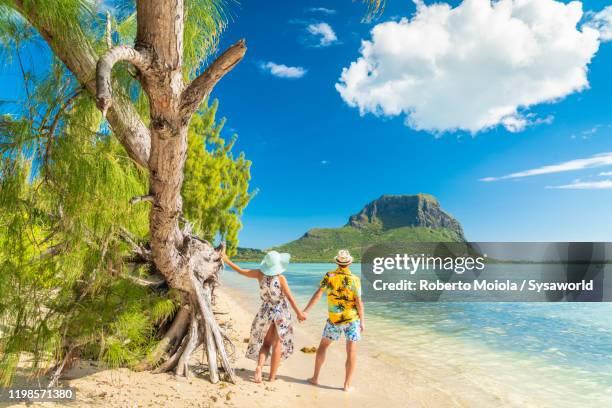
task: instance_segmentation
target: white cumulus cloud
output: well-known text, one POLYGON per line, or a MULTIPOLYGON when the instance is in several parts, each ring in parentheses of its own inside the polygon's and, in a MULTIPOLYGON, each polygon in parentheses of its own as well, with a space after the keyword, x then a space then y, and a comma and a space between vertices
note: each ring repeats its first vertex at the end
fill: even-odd
MULTIPOLYGON (((487 177, 480 180, 481 181, 489 182, 506 179, 513 179, 533 176, 558 173, 572 171, 582 170, 584 169, 612 165, 612 152, 608 152, 599 154, 586 158, 572 160, 522 171, 509 174, 499 177, 487 177)), ((602 173, 599 175, 607 175, 607 173, 602 173)))
POLYGON ((600 39, 603 41, 612 41, 612 6, 608 6, 599 12, 595 13, 589 13, 589 19, 586 24, 587 26, 592 28, 596 30, 600 33, 600 39))
POLYGON ((377 24, 371 31, 371 39, 362 42, 359 58, 343 70, 336 88, 348 105, 359 108, 361 114, 371 113, 386 116, 406 115, 406 124, 416 129, 437 132, 464 130, 474 133, 500 124, 511 131, 520 131, 537 120, 528 111, 528 107, 545 102, 551 102, 588 87, 587 67, 599 46, 598 31, 588 26, 576 27, 583 15, 581 2, 574 1, 566 4, 553 0, 465 0, 455 8, 445 3, 425 4, 418 1, 416 14, 411 18, 377 24))
POLYGON ((314 12, 319 12, 325 14, 331 15, 336 13, 336 10, 327 8, 325 7, 313 7, 309 9, 309 11, 314 12))
POLYGON ((569 184, 557 186, 550 186, 547 188, 562 189, 579 189, 583 190, 588 189, 612 189, 612 180, 604 180, 600 181, 589 181, 587 182, 577 181, 569 184))
POLYGON ((318 41, 318 46, 325 47, 334 44, 338 40, 336 34, 332 28, 328 23, 322 22, 317 23, 309 24, 306 29, 313 36, 317 37, 318 41))
POLYGON ((275 76, 283 78, 288 78, 295 79, 303 77, 307 71, 305 68, 297 66, 295 67, 282 64, 278 64, 270 61, 271 62, 265 62, 260 65, 263 70, 275 76))

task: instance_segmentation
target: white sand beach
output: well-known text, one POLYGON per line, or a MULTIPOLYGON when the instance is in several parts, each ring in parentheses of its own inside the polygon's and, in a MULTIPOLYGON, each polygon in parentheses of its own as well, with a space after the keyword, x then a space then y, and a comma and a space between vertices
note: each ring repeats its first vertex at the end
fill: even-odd
MULTIPOLYGON (((211 385, 203 371, 203 353, 197 350, 191 364, 195 375, 188 379, 180 379, 168 374, 153 374, 149 372, 135 372, 128 369, 104 369, 93 363, 82 361, 65 374, 62 385, 76 388, 77 400, 62 404, 54 403, 37 403, 41 406, 93 407, 153 407, 162 406, 185 407, 218 407, 225 406, 248 407, 274 407, 289 406, 304 407, 343 406, 360 407, 379 406, 383 403, 386 408, 399 407, 487 407, 503 405, 508 402, 483 393, 457 392, 462 384, 446 384, 436 380, 435 370, 426 375, 411 367, 399 367, 386 363, 381 355, 375 356, 365 349, 360 351, 356 376, 354 382, 355 390, 349 393, 342 391, 344 368, 344 341, 339 342, 331 348, 317 388, 305 381, 312 373, 314 354, 307 354, 300 351, 301 347, 310 347, 318 344, 319 332, 311 328, 318 326, 313 322, 310 326, 296 325, 295 336, 296 353, 281 365, 277 382, 259 384, 252 382, 254 362, 244 357, 246 342, 254 310, 246 310, 243 295, 225 288, 217 291, 217 312, 230 313, 233 326, 233 338, 237 348, 235 365, 239 379, 237 384, 221 383, 211 385)), ((6 406, 27 406, 22 403, 6 406)))

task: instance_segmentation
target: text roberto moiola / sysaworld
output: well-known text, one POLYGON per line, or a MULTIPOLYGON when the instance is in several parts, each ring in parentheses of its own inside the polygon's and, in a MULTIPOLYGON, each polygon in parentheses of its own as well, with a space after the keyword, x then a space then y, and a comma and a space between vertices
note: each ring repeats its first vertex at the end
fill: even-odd
MULTIPOLYGON (((546 291, 593 291, 593 281, 567 282, 542 282, 536 279, 522 279, 517 281, 509 279, 499 279, 489 280, 485 279, 463 280, 445 282, 441 280, 421 279, 417 281, 407 279, 391 282, 387 282, 382 279, 373 279, 372 288, 377 291, 521 291, 525 290, 540 293, 546 291)), ((468 272, 483 272, 486 267, 486 255, 475 257, 470 256, 458 257, 449 257, 431 256, 423 254, 416 255, 412 254, 397 254, 387 257, 377 257, 372 259, 372 274, 380 275, 387 271, 399 271, 413 276, 419 271, 451 271, 458 275, 462 275, 468 272)))

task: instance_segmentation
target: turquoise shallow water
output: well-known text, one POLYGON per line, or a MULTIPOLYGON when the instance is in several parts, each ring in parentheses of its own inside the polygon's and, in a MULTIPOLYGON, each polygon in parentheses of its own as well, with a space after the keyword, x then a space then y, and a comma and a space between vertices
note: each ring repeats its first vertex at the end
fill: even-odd
MULTIPOLYGON (((456 380, 485 392, 496 394, 517 406, 612 407, 612 303, 422 303, 366 302, 367 327, 366 344, 371 353, 383 355, 400 368, 409 367, 445 377, 449 384, 456 380)), ((305 305, 324 273, 334 267, 329 264, 292 264, 285 274, 299 303, 305 305)), ((224 284, 245 294, 245 299, 257 300, 256 283, 227 270, 221 278, 224 284)), ((325 307, 323 300, 309 320, 323 320, 325 307)), ((350 268, 359 275, 359 264, 350 268)), ((242 264, 247 267, 257 267, 257 264, 242 264)), ((307 322, 314 327, 320 322, 307 322)))

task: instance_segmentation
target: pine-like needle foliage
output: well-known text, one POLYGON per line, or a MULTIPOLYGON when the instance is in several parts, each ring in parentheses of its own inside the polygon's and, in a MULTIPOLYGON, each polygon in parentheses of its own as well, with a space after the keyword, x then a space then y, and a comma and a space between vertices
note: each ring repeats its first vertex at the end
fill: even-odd
MULTIPOLYGON (((9 385, 25 358, 31 374, 43 373, 69 354, 102 362, 112 367, 134 365, 146 358, 177 311, 181 295, 163 287, 152 289, 135 283, 153 273, 150 265, 133 253, 133 245, 147 246, 149 203, 129 204, 130 198, 148 193, 148 173, 131 161, 102 118, 91 97, 65 69, 61 62, 53 59, 48 69, 29 70, 22 65, 22 81, 27 86, 22 100, 0 104, 0 385, 9 385)), ((205 106, 193 119, 189 134, 189 159, 185 173, 185 214, 203 237, 227 239, 231 246, 236 246, 241 214, 251 196, 248 189, 250 163, 240 154, 234 158, 232 151, 233 142, 227 143, 221 135, 224 121, 215 122, 217 102, 210 107, 205 106)), ((56 8, 41 0, 23 0, 24 7, 37 7, 47 24, 61 24, 66 36, 101 53, 105 51, 104 24, 106 15, 95 9, 96 1, 62 0, 56 8)), ((0 35, 5 61, 19 62, 20 54, 32 51, 32 44, 45 44, 13 8, 16 2, 0 0, 0 35)), ((215 30, 186 33, 197 46, 205 45, 212 51, 223 27, 221 9, 216 9, 200 27, 218 26, 215 30)), ((140 88, 124 67, 115 72, 119 91, 130 97, 144 119, 148 115, 140 88)), ((113 16, 113 42, 128 41, 131 14, 113 16)), ((200 64, 195 61, 205 58, 203 50, 191 51, 192 58, 186 76, 200 64)), ((188 10, 197 3, 218 7, 219 1, 187 1, 188 10)))
POLYGON ((206 108, 192 119, 189 134, 188 154, 185 166, 186 177, 182 192, 185 214, 188 219, 195 220, 196 231, 203 238, 213 242, 217 236, 227 243, 228 252, 231 256, 236 251, 238 242, 238 233, 241 227, 240 216, 253 195, 248 190, 250 178, 250 168, 251 162, 245 159, 244 154, 241 153, 234 159, 232 151, 236 136, 228 142, 220 135, 226 120, 222 120, 217 124, 215 120, 219 102, 215 101, 211 106, 206 108))
MULTIPOLYGON (((146 236, 148 216, 146 208, 129 206, 129 198, 146 192, 146 174, 129 160, 118 143, 110 135, 99 133, 101 118, 91 99, 84 95, 74 100, 72 107, 62 116, 62 133, 49 143, 43 158, 24 148, 18 139, 6 144, 12 148, 4 151, 0 182, 0 325, 0 383, 9 385, 19 359, 26 356, 31 360, 34 373, 63 358, 69 349, 76 348, 81 357, 104 360, 110 364, 130 364, 143 357, 155 341, 155 328, 161 317, 152 313, 158 303, 166 301, 171 295, 134 285, 130 278, 133 267, 128 258, 130 249, 118 233, 125 229, 141 236, 146 236), (35 164, 40 160, 49 160, 45 166, 35 164)), ((10 140, 13 134, 2 134, 3 140, 10 140)))

